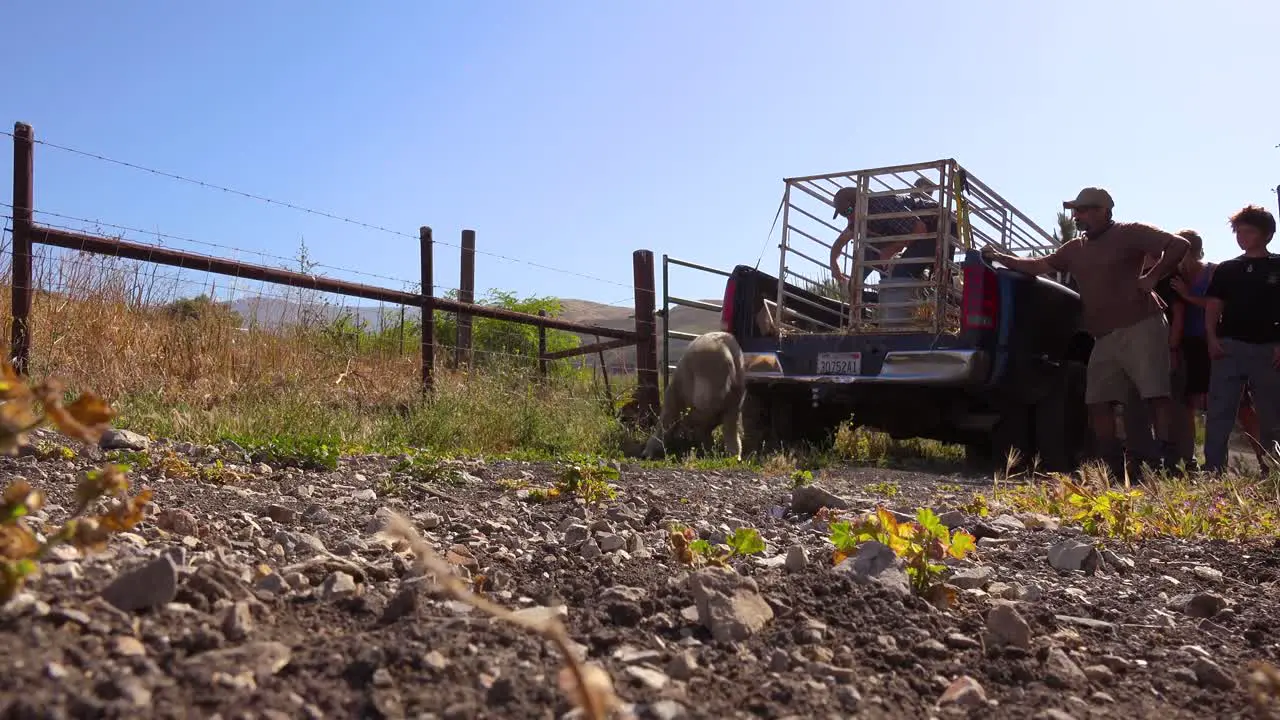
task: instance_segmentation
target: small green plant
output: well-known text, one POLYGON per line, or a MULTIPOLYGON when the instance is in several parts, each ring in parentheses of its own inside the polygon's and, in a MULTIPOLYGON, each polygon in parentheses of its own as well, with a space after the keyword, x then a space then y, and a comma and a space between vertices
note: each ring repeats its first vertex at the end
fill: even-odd
POLYGON ((966 503, 958 507, 963 512, 981 517, 987 517, 990 513, 990 508, 986 496, 981 493, 975 493, 971 499, 966 503))
POLYGON ((374 479, 374 491, 381 497, 399 497, 403 495, 405 491, 404 485, 396 477, 389 475, 379 477, 374 479))
POLYGON ((152 459, 148 452, 128 450, 114 450, 105 454, 106 459, 114 463, 125 467, 126 471, 137 469, 148 469, 152 464, 152 459))
POLYGON ((44 460, 60 460, 69 461, 77 458, 78 454, 75 450, 65 445, 47 440, 40 440, 35 444, 35 448, 37 456, 44 460))
POLYGON ((571 461, 562 472, 557 488, 561 493, 582 498, 589 506, 603 501, 615 499, 617 492, 610 482, 618 480, 620 474, 616 468, 602 461, 571 461))
POLYGON ((447 459, 426 454, 413 453, 400 460, 392 467, 393 472, 407 475, 416 482, 431 484, 444 484, 454 486, 460 486, 465 484, 462 468, 450 463, 447 459))
POLYGON ((898 483, 894 481, 882 481, 869 484, 866 487, 867 491, 888 498, 896 497, 900 492, 900 487, 898 483))
POLYGON ((189 461, 171 450, 166 450, 156 463, 157 468, 163 477, 171 479, 187 479, 196 476, 197 472, 195 466, 189 461))
POLYGON ((195 468, 195 474, 198 479, 202 481, 214 484, 223 485, 237 481, 241 479, 240 474, 232 470, 225 465, 222 460, 219 459, 208 465, 200 465, 195 468))
POLYGON ((943 493, 957 493, 962 492, 963 488, 959 485, 952 483, 942 483, 938 485, 938 490, 943 493))
POLYGON ((812 472, 806 469, 796 469, 791 474, 790 478, 793 489, 811 485, 814 479, 812 472))
POLYGON ((680 563, 697 567, 706 566, 726 567, 729 560, 736 557, 757 554, 764 551, 766 546, 758 531, 752 528, 740 527, 727 537, 724 544, 713 545, 707 540, 699 538, 693 529, 676 523, 668 533, 668 542, 673 554, 680 563))
POLYGON ((1086 534, 1114 537, 1128 542, 1134 539, 1143 532, 1143 523, 1135 516, 1134 505, 1144 495, 1139 489, 1124 491, 1109 489, 1094 493, 1079 484, 1063 479, 1063 485, 1068 491, 1066 502, 1077 511, 1070 519, 1080 524, 1086 534))
POLYGON ((279 436, 263 442, 242 438, 228 438, 245 449, 252 461, 269 464, 275 467, 294 467, 305 470, 330 471, 337 469, 341 451, 339 443, 330 439, 302 436, 279 436))
POLYGON ((877 541, 887 546, 906 562, 906 569, 914 591, 921 595, 929 595, 947 567, 940 562, 946 558, 962 559, 977 546, 974 537, 961 529, 952 533, 929 508, 919 508, 914 522, 901 522, 886 508, 881 507, 856 522, 843 521, 832 523, 830 530, 830 539, 836 549, 833 558, 839 564, 860 544, 867 541, 877 541))

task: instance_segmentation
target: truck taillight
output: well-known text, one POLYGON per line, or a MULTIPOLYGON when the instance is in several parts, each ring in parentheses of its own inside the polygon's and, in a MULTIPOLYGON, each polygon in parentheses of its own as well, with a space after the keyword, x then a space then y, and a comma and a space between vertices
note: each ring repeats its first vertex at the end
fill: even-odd
POLYGON ((964 283, 962 301, 961 323, 964 330, 977 329, 981 330, 992 329, 996 326, 998 312, 999 290, 996 273, 981 264, 967 264, 964 269, 964 283))
POLYGON ((730 277, 726 283, 723 299, 720 325, 723 332, 732 332, 734 315, 733 303, 734 299, 736 282, 735 278, 730 277))

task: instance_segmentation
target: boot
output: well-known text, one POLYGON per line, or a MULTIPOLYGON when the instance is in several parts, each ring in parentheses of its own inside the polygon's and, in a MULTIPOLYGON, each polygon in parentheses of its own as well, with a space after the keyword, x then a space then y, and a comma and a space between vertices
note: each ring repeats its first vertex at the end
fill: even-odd
POLYGON ((1118 440, 1107 444, 1099 444, 1099 457, 1104 463, 1112 477, 1114 483, 1123 484, 1126 472, 1126 455, 1122 444, 1118 440))
POLYGON ((1171 475, 1177 475, 1191 470, 1191 462, 1182 457, 1175 443, 1167 440, 1160 440, 1161 456, 1161 463, 1163 470, 1171 475), (1179 470, 1179 465, 1183 463, 1186 465, 1185 470, 1179 470))

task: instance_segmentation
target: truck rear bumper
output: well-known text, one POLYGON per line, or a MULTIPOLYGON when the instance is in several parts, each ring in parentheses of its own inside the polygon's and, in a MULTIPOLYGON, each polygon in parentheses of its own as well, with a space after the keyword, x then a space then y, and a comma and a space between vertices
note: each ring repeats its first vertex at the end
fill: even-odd
POLYGON ((967 349, 950 349, 946 350, 902 351, 886 352, 879 373, 850 375, 823 374, 787 374, 784 369, 785 365, 776 352, 744 352, 747 380, 753 382, 846 385, 844 384, 901 385, 948 387, 960 386, 980 382, 990 373, 989 355, 983 351, 967 349))

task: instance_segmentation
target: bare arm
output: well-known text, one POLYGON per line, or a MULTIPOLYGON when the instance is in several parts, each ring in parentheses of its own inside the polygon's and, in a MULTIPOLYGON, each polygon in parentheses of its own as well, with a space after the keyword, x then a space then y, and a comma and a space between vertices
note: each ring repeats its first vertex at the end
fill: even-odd
POLYGON ((994 251, 983 253, 989 260, 996 260, 1010 269, 1029 275, 1039 275, 1052 273, 1057 271, 1046 257, 1022 258, 1009 254, 994 251))
MULTIPOLYGON (((901 240, 893 243, 880 246, 879 251, 880 258, 885 259, 892 258, 904 249, 910 244, 911 240, 901 240)), ((911 221, 910 234, 924 234, 928 231, 923 221, 917 218, 911 221)))
POLYGON ((840 268, 840 257, 845 247, 851 238, 852 232, 850 228, 846 228, 837 238, 832 245, 830 256, 830 267, 833 277, 838 281, 843 281, 844 276, 840 268))
POLYGON ((1206 306, 1205 317, 1206 336, 1211 353, 1211 355, 1215 355, 1219 352, 1221 347, 1218 335, 1218 327, 1223 307, 1223 300, 1213 297, 1207 297, 1208 302, 1206 306))
POLYGON ((1160 254, 1160 260, 1143 277, 1150 285, 1172 274, 1183 259, 1190 247, 1190 243, 1184 237, 1150 226, 1144 226, 1144 232, 1140 235, 1142 247, 1151 255, 1160 254))
POLYGON ((1078 239, 1072 239, 1047 256, 1028 258, 1021 258, 1014 255, 1000 252, 989 246, 982 251, 983 255, 988 261, 997 260, 1012 270, 1030 275, 1043 275, 1058 272, 1069 272, 1070 259, 1080 243, 1078 239))

